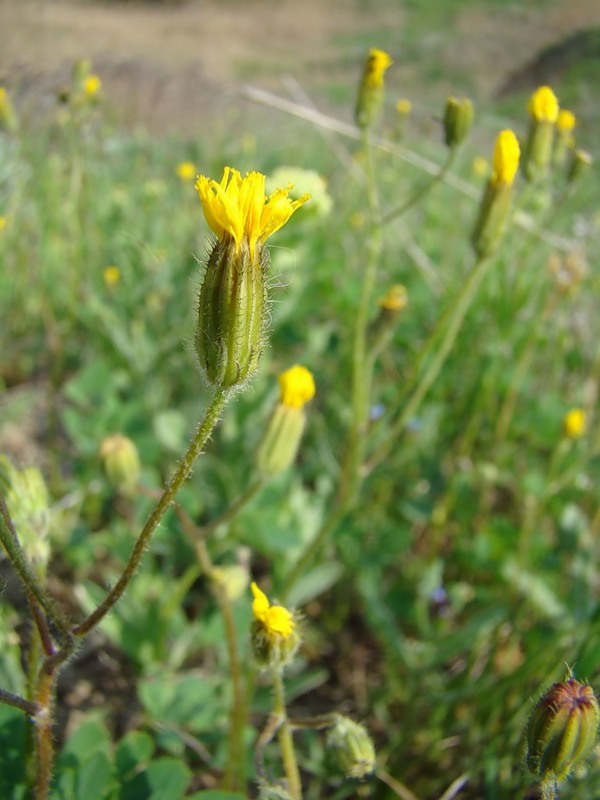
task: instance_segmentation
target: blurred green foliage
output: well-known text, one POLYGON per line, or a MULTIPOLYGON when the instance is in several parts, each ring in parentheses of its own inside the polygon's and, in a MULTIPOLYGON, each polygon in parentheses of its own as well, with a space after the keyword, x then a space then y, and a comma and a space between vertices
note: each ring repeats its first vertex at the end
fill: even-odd
MULTIPOLYGON (((339 528, 326 558, 296 584, 291 598, 306 609, 306 646, 287 683, 293 713, 341 710, 365 719, 375 738, 381 765, 419 797, 440 797, 455 778, 469 776, 461 798, 522 797, 530 781, 522 765, 523 727, 539 690, 564 675, 566 662, 598 688, 600 632, 598 548, 600 457, 597 421, 599 275, 589 266, 572 292, 557 293, 549 260, 560 244, 560 264, 581 263, 600 246, 598 181, 591 178, 551 214, 544 196, 523 199, 519 210, 534 232, 514 226, 435 386, 387 460, 370 474, 353 514, 339 528), (564 439, 563 416, 573 406, 588 410, 588 431, 576 440, 564 439), (514 389, 514 414, 503 432, 497 425, 514 389)), ((220 175, 224 162, 268 173, 280 164, 316 169, 326 178, 335 207, 328 218, 301 213, 272 246, 272 339, 257 380, 233 402, 178 501, 200 524, 218 517, 247 487, 255 450, 275 398, 275 374, 298 361, 314 371, 318 389, 298 465, 255 497, 229 526, 220 527, 210 544, 214 563, 233 563, 251 552, 256 575, 272 574, 276 593, 298 554, 314 535, 332 498, 347 420, 351 334, 364 260, 364 189, 307 125, 301 138, 270 138, 268 149, 241 135, 222 142, 159 140, 111 129, 99 107, 75 119, 66 111, 47 127, 0 138, 0 212, 7 222, 0 232, 0 371, 2 416, 22 427, 23 449, 38 448, 63 524, 54 533, 51 572, 83 614, 93 609, 118 577, 152 500, 118 498, 103 479, 97 453, 103 437, 120 431, 135 441, 142 459, 144 484, 155 489, 169 475, 208 398, 193 356, 194 300, 208 238, 192 184, 177 177, 177 164, 189 159, 203 175, 220 175), (108 266, 118 267, 118 281, 106 280, 108 266)), ((224 624, 176 515, 170 511, 125 598, 101 625, 91 649, 114 648, 112 671, 125 677, 128 700, 119 720, 110 708, 114 685, 101 677, 94 697, 59 726, 61 741, 53 800, 237 799, 243 795, 213 790, 223 763, 230 693, 224 624)), ((387 231, 377 290, 382 296, 393 282, 406 285, 410 304, 378 368, 371 442, 385 442, 387 417, 407 396, 420 354, 436 322, 455 297, 473 265, 468 241, 476 207, 473 198, 445 183, 387 231)), ((383 206, 392 208, 423 184, 423 173, 402 159, 402 145, 443 163, 440 131, 425 144, 420 119, 412 120, 395 156, 378 156, 383 206)), ((299 748, 308 797, 397 796, 376 778, 349 789, 329 770, 323 743, 302 733, 299 748)), ((0 705, 0 797, 23 798, 23 713, 0 705)), ((9 594, 0 604, 1 686, 22 692, 18 629, 23 605, 9 594)), ((560 796, 580 800, 600 793, 600 769, 595 756, 575 774, 560 796)), ((61 700, 97 679, 83 650, 58 688, 61 700)), ((478 190, 472 159, 491 150, 491 139, 463 149, 455 171, 478 190)), ((236 601, 234 623, 244 662, 248 663, 249 598, 236 601)), ((480 114, 481 129, 495 127, 499 114, 526 105, 523 96, 480 114)), ((270 708, 268 690, 259 684, 252 713, 257 728, 270 708)), ((397 135, 390 107, 386 134, 397 135)), ((245 731, 250 754, 255 731, 245 731)), ((586 106, 573 108, 585 121, 586 106)))

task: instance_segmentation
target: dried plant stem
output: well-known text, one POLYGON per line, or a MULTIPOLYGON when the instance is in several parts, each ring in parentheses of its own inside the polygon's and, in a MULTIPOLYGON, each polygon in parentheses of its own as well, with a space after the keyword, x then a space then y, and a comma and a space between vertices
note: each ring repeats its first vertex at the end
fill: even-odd
POLYGON ((124 571, 118 581, 99 606, 81 623, 73 628, 73 634, 78 637, 84 636, 104 617, 121 597, 139 566, 148 542, 163 516, 170 506, 180 488, 191 472, 193 465, 209 438, 231 393, 229 389, 217 389, 210 403, 191 443, 174 474, 139 535, 124 571))

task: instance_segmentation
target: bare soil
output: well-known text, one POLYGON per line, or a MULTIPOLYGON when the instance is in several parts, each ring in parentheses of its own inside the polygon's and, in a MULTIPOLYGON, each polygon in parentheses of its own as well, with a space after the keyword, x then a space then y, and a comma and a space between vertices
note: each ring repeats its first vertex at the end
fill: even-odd
POLYGON ((511 3, 491 9, 467 4, 450 35, 440 24, 419 40, 420 63, 410 62, 403 54, 405 22, 409 12, 399 0, 195 0, 177 4, 130 2, 95 2, 84 0, 0 0, 0 83, 4 83, 35 111, 52 107, 57 89, 68 82, 71 66, 79 58, 90 58, 101 77, 107 97, 125 120, 157 130, 206 130, 218 113, 239 103, 238 87, 246 82, 281 91, 280 77, 289 72, 310 92, 329 83, 351 86, 356 82, 365 39, 372 30, 374 46, 380 31, 398 31, 395 74, 390 74, 390 84, 402 95, 414 97, 428 89, 421 78, 430 52, 443 62, 466 69, 481 93, 490 95, 506 84, 506 78, 532 60, 540 49, 577 30, 600 23, 599 0, 552 0, 546 3, 511 3))

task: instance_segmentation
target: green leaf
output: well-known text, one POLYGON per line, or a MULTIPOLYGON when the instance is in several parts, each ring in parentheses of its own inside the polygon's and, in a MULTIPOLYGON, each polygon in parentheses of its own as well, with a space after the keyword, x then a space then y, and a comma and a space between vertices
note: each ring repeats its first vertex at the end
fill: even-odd
POLYGON ((132 731, 125 735, 119 742, 116 753, 115 760, 121 782, 131 777, 131 774, 139 771, 141 767, 149 762, 153 754, 155 747, 151 736, 144 732, 132 731))
POLYGON ((165 757, 153 761, 146 771, 149 786, 152 790, 147 800, 180 800, 183 796, 191 777, 191 771, 181 762, 165 757))

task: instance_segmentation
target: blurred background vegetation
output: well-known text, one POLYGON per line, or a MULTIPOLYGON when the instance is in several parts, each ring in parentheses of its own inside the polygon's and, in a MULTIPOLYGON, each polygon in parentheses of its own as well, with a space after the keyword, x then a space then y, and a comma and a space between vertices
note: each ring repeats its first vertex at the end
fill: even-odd
MULTIPOLYGON (((597 156, 600 97, 600 10, 595 0, 540 0, 526 4, 485 0, 451 3, 433 0, 279 3, 264 2, 0 3, 0 81, 11 93, 20 124, 0 141, 0 448, 15 464, 41 466, 53 496, 50 590, 75 617, 92 609, 118 575, 152 500, 118 498, 103 477, 97 453, 102 439, 119 431, 140 449, 145 486, 160 486, 185 445, 208 398, 193 356, 194 296, 208 237, 192 182, 177 167, 189 161, 199 173, 219 177, 225 164, 271 173, 282 164, 318 171, 334 206, 328 215, 303 210, 272 246, 274 294, 272 337, 258 377, 231 405, 179 501, 201 523, 220 515, 246 487, 254 453, 276 396, 275 375, 296 362, 314 371, 317 390, 298 466, 269 485, 210 544, 215 563, 246 563, 278 593, 291 563, 318 528, 335 482, 347 410, 351 336, 364 256, 365 191, 351 167, 354 143, 240 96, 240 84, 251 83, 351 122, 362 60, 372 45, 392 53, 383 134, 396 143, 396 153, 377 159, 383 200, 390 209, 414 192, 427 177, 402 156, 416 152, 440 165, 446 157, 439 124, 447 94, 472 97, 477 112, 474 131, 453 169, 474 195, 444 183, 386 233, 377 292, 402 282, 410 304, 380 365, 372 437, 385 438, 385 414, 400 400, 429 333, 464 281, 472 264, 469 237, 495 134, 508 125, 525 134, 527 98, 537 85, 548 82, 579 121, 576 141, 597 156), (74 102, 73 63, 87 57, 103 83, 93 102, 74 102), (401 97, 413 105, 404 118, 395 109, 401 97)), ((292 711, 300 715, 336 710, 365 721, 376 742, 382 774, 394 777, 389 786, 377 777, 349 787, 330 769, 322 743, 312 734, 298 736, 307 797, 440 798, 453 782, 464 800, 524 797, 531 781, 523 767, 523 729, 534 697, 570 666, 600 690, 599 526, 600 437, 597 424, 600 185, 594 173, 552 211, 532 202, 521 213, 544 224, 532 234, 514 226, 435 386, 385 463, 368 476, 358 507, 338 530, 323 562, 303 577, 292 596, 306 615, 306 644, 288 683, 292 711), (585 435, 566 437, 563 418, 572 407, 586 409, 585 435), (568 292, 555 277, 578 275, 568 292)), ((224 760, 229 691, 222 619, 175 515, 169 514, 126 597, 68 666, 59 687, 57 798, 176 799, 216 787, 224 760)), ((21 692, 20 643, 27 634, 24 598, 2 561, 0 686, 21 692)), ((22 714, 0 705, 0 797, 22 797, 22 714)), ((600 764, 596 755, 574 775, 561 796, 582 800, 600 793, 600 764)), ((251 720, 259 730, 269 709, 269 689, 258 684, 251 720)), ((236 604, 236 624, 246 657, 250 605, 247 597, 236 604)))

